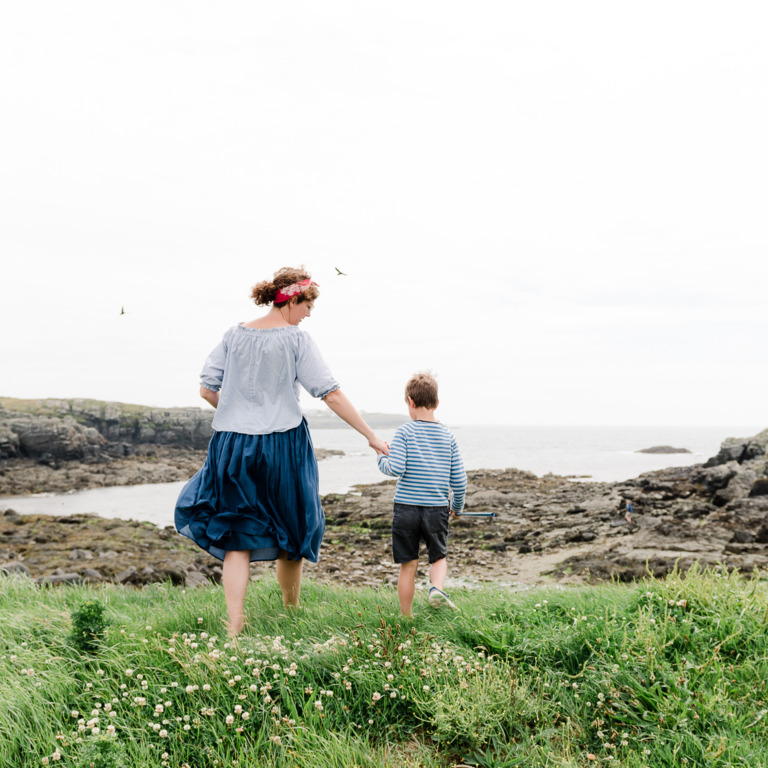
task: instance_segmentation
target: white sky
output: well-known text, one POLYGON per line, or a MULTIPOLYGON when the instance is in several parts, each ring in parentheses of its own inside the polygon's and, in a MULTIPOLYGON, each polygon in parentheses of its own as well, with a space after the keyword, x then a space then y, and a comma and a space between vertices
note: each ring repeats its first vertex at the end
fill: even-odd
POLYGON ((768 425, 766 406, 768 146, 768 10, 763 2, 438 2, 400 1, 244 2, 35 0, 5 5, 0 22, 0 244, 2 255, 0 395, 19 397, 88 397, 162 406, 198 405, 198 375, 205 357, 229 326, 261 313, 249 301, 250 287, 284 265, 306 264, 322 288, 315 312, 302 326, 314 336, 341 385, 360 409, 402 412, 402 386, 414 370, 433 369, 441 382, 440 418, 448 423, 702 425, 768 425))

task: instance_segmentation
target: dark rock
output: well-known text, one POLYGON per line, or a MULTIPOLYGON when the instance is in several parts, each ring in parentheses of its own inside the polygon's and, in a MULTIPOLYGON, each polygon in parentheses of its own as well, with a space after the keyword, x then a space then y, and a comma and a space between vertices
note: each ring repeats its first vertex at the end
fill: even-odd
POLYGON ((597 534, 594 531, 588 530, 584 531, 578 531, 570 535, 566 540, 569 542, 587 542, 595 540, 597 538, 597 534))
POLYGON ((184 575, 184 583, 187 588, 192 588, 209 584, 209 580, 199 571, 191 570, 184 575))
POLYGON ((732 542, 746 544, 751 543, 755 541, 755 536, 747 531, 738 530, 733 533, 732 542))
POLYGON ((724 441, 718 453, 707 461, 704 466, 709 467, 733 461, 741 463, 765 456, 768 445, 768 429, 751 438, 730 438, 724 441))
POLYGON ((748 495, 752 498, 760 496, 768 495, 768 478, 762 478, 755 481, 748 495))
POLYGON ((114 580, 118 583, 126 583, 134 579, 137 573, 137 568, 134 566, 129 566, 128 568, 114 575, 114 580))
POLYGON ((23 563, 17 562, 6 563, 0 564, 0 576, 10 574, 19 573, 27 575, 31 575, 31 571, 29 567, 23 563))
POLYGON ((78 573, 59 573, 42 577, 36 580, 40 584, 46 584, 50 585, 61 584, 81 584, 84 582, 84 578, 78 573))

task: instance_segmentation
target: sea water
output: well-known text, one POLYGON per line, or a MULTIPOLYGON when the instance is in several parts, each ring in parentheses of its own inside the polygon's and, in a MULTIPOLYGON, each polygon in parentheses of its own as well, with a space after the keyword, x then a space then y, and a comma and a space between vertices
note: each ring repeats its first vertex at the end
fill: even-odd
MULTIPOLYGON (((722 441, 729 437, 748 437, 764 429, 764 425, 748 427, 647 427, 453 426, 467 470, 515 468, 532 472, 539 476, 548 473, 569 476, 575 480, 622 481, 651 470, 701 463, 716 454, 722 441), (643 454, 638 450, 661 445, 689 449, 689 454, 643 454)), ((77 492, 0 498, 0 510, 11 508, 22 514, 47 514, 66 515, 90 513, 105 517, 149 521, 161 526, 172 525, 174 505, 184 482, 114 487, 77 492)), ((350 429, 320 429, 311 431, 314 447, 341 450, 344 454, 319 461, 321 495, 353 491, 356 484, 376 483, 387 479, 377 468, 375 456, 360 435, 350 429)), ((379 436, 390 442, 395 430, 379 430, 379 436)))

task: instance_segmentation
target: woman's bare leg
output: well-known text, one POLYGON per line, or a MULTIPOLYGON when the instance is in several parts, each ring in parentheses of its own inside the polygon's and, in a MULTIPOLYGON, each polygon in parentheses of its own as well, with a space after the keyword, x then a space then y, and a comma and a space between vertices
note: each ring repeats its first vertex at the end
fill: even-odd
POLYGON ((223 569, 222 581, 224 589, 228 615, 228 630, 233 635, 237 635, 242 631, 244 624, 244 601, 250 574, 250 551, 228 551, 225 555, 223 569))
POLYGON ((295 560, 288 560, 286 552, 282 551, 278 558, 276 568, 278 582, 282 592, 284 604, 286 607, 299 605, 299 601, 303 563, 303 559, 295 560))

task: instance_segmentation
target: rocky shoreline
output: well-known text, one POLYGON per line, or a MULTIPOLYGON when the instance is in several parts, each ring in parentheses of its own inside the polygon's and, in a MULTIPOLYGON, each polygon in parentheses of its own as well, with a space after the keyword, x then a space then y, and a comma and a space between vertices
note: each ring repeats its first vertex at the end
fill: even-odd
MULTIPOLYGON (((214 410, 199 408, 158 409, 145 406, 81 399, 22 400, 0 397, 0 496, 13 496, 32 493, 56 493, 105 487, 185 481, 203 464, 208 443, 213 433, 211 425, 214 410)), ((316 452, 319 459, 344 452, 320 449, 316 452)))
MULTIPOLYGON (((468 517, 452 520, 449 541, 451 583, 543 584, 591 582, 614 578, 625 582, 651 574, 661 577, 676 567, 684 570, 695 564, 768 574, 768 429, 753 438, 725 441, 718 455, 703 464, 650 472, 623 483, 580 482, 552 475, 539 476, 513 469, 468 472, 467 512, 493 512, 495 517, 468 517)), ((41 583, 112 582, 138 586, 166 580, 191 587, 221 579, 220 564, 170 528, 160 529, 150 524, 85 516, 62 517, 18 514, 0 510, 0 573, 22 572, 41 583)), ((322 582, 376 586, 396 583, 398 567, 391 562, 389 534, 394 485, 392 481, 357 487, 355 493, 323 497, 327 528, 319 564, 306 563, 306 577, 322 582)), ((199 456, 188 455, 178 466, 170 455, 159 451, 147 465, 166 466, 187 478, 199 465, 199 456)), ((272 562, 252 565, 254 576, 274 568, 272 562)))

